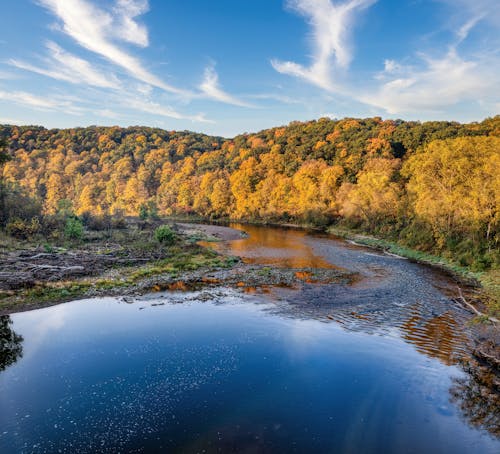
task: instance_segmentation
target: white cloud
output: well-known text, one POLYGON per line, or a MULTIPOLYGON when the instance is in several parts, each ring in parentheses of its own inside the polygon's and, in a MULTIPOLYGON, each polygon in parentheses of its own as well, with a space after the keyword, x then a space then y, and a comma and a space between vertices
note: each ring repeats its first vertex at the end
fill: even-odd
POLYGON ((106 118, 115 119, 121 116, 114 112, 109 109, 102 109, 100 110, 95 111, 95 114, 106 118))
POLYGON ((470 32, 475 26, 478 22, 484 18, 484 14, 481 14, 470 19, 466 22, 460 27, 457 29, 456 33, 458 40, 457 44, 458 44, 465 40, 468 36, 470 32))
POLYGON ((45 7, 61 20, 62 24, 61 30, 72 38, 81 46, 100 55, 125 70, 135 78, 145 83, 169 92, 187 96, 189 92, 178 88, 166 83, 143 67, 139 59, 131 55, 117 45, 115 40, 128 42, 143 47, 148 46, 147 29, 134 20, 137 16, 147 11, 148 3, 142 0, 119 0, 111 11, 105 11, 86 0, 37 0, 45 7))
POLYGON ((312 29, 313 53, 311 65, 307 67, 297 63, 289 61, 284 62, 272 59, 272 65, 278 72, 301 78, 326 90, 334 91, 335 85, 332 75, 336 68, 347 68, 352 58, 349 40, 349 32, 351 31, 356 14, 372 5, 377 0, 349 0, 340 4, 335 4, 330 0, 288 0, 288 4, 291 8, 307 18, 312 29))
POLYGON ((222 89, 219 85, 218 80, 218 75, 215 70, 214 65, 210 65, 205 69, 204 78, 202 83, 199 87, 202 92, 209 98, 228 104, 234 105, 242 107, 253 107, 252 105, 235 97, 224 91, 222 89))
POLYGON ((145 26, 135 21, 135 18, 146 13, 149 9, 148 0, 117 0, 117 3, 114 12, 116 16, 116 26, 113 30, 114 35, 119 39, 135 44, 142 47, 147 47, 149 43, 148 32, 145 26))
POLYGON ((475 101, 500 91, 500 84, 497 77, 499 65, 488 60, 478 60, 474 61, 464 59, 457 54, 456 50, 452 48, 446 55, 440 58, 431 58, 425 55, 420 56, 423 64, 419 66, 412 66, 390 65, 385 72, 375 78, 382 80, 381 85, 358 97, 363 102, 385 110, 391 114, 397 114, 413 112, 428 113, 444 112, 448 108, 464 101, 475 101))
POLYGON ((497 51, 489 52, 483 42, 481 48, 469 49, 469 54, 461 55, 458 49, 464 41, 468 39, 470 33, 479 22, 486 21, 500 25, 500 11, 497 0, 439 0, 451 5, 450 17, 454 17, 454 25, 450 25, 456 37, 442 54, 437 56, 434 50, 432 57, 427 53, 418 54, 419 59, 411 65, 404 65, 392 60, 385 60, 384 71, 375 75, 375 79, 380 81, 379 86, 356 98, 366 103, 383 109, 392 114, 419 113, 446 113, 452 107, 464 102, 475 103, 485 111, 494 111, 499 99, 500 83, 498 76, 500 72, 500 59, 497 51))
POLYGON ((211 123, 213 121, 207 120, 203 114, 193 115, 186 115, 178 112, 170 107, 161 105, 155 102, 137 98, 125 98, 120 100, 126 108, 140 111, 151 114, 182 120, 189 120, 195 122, 211 123))
POLYGON ((112 88, 116 89, 120 88, 120 84, 117 78, 112 74, 105 74, 97 70, 87 61, 71 54, 65 51, 56 44, 48 41, 47 46, 51 57, 46 61, 47 67, 43 68, 19 60, 13 59, 9 60, 9 64, 18 68, 44 75, 56 79, 76 84, 82 83, 103 88, 112 88))
POLYGON ((487 22, 500 27, 500 10, 498 0, 437 0, 438 2, 450 5, 453 10, 453 15, 459 18, 460 21, 463 22, 472 18, 472 20, 479 18, 483 19, 487 22))
POLYGON ((48 97, 43 97, 22 91, 0 91, 0 100, 8 101, 13 103, 27 106, 41 110, 53 110, 62 111, 69 114, 77 115, 81 114, 84 109, 74 105, 72 100, 69 100, 63 97, 57 96, 48 97))
POLYGON ((0 117, 0 124, 19 125, 27 124, 25 120, 15 119, 8 117, 0 117))
POLYGON ((276 101, 285 104, 305 104, 305 101, 297 98, 293 98, 289 96, 277 94, 269 93, 261 93, 263 94, 248 95, 248 98, 256 99, 269 100, 276 101))

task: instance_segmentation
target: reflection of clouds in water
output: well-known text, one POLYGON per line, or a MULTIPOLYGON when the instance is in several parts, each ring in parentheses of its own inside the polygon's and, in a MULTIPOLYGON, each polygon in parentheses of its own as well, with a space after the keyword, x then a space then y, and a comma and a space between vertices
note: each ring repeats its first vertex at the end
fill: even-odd
POLYGON ((309 355, 311 349, 315 348, 322 343, 325 337, 331 336, 331 327, 313 320, 291 320, 288 324, 288 328, 286 332, 285 347, 288 352, 290 357, 297 357, 309 355))
POLYGON ((55 332, 60 331, 66 324, 68 313, 71 309, 71 304, 61 304, 56 306, 52 306, 49 310, 45 309, 37 310, 13 315, 16 325, 16 329, 21 333, 26 332, 24 347, 24 357, 27 358, 36 353, 41 346, 45 343, 47 338, 55 332))

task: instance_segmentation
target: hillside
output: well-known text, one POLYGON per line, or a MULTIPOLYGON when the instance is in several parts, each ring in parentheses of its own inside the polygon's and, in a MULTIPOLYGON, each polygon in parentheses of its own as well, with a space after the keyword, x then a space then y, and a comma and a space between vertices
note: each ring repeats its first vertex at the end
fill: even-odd
POLYGON ((413 248, 449 256, 458 263, 478 269, 498 267, 500 176, 500 115, 479 123, 383 121, 379 118, 294 122, 288 125, 226 139, 188 132, 173 132, 143 127, 92 127, 62 130, 37 127, 0 126, 0 137, 7 139, 6 151, 13 159, 3 164, 3 174, 8 186, 4 222, 17 218, 28 222, 33 216, 51 215, 62 209, 73 211, 77 214, 154 215, 196 214, 204 217, 273 222, 296 222, 316 225, 341 224, 393 239, 413 248))

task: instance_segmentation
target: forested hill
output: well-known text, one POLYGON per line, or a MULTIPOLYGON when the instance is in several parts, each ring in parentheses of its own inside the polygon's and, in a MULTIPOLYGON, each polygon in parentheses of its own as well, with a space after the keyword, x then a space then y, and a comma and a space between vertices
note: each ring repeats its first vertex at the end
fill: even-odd
POLYGON ((78 216, 88 212, 95 214, 114 213, 133 215, 155 212, 162 214, 195 213, 206 217, 274 221, 297 221, 318 224, 341 222, 382 235, 390 235, 411 246, 440 252, 450 251, 467 265, 479 258, 484 262, 476 266, 490 267, 498 261, 500 180, 500 116, 477 123, 384 121, 379 118, 294 122, 286 126, 226 139, 188 132, 173 132, 143 127, 94 127, 59 130, 49 130, 39 127, 0 126, 0 135, 7 140, 7 151, 14 158, 3 165, 3 174, 11 189, 6 209, 11 211, 9 216, 32 217, 37 202, 45 214, 55 213, 62 206, 70 205, 78 216), (28 199, 33 201, 33 210, 19 210, 19 197, 29 206, 28 199))

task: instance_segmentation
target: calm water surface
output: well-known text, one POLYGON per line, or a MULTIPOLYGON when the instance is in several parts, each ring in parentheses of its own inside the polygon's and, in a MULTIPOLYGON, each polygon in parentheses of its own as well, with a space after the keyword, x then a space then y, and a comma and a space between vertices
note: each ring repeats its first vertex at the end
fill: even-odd
POLYGON ((78 301, 0 319, 0 452, 101 452, 392 453, 500 453, 500 443, 483 425, 471 423, 477 407, 486 407, 471 394, 471 379, 458 364, 466 353, 463 322, 467 316, 444 295, 445 280, 428 269, 320 236, 278 229, 250 228, 250 238, 216 246, 228 248, 250 261, 281 266, 332 266, 360 271, 360 279, 350 287, 304 285, 301 289, 250 295, 224 288, 208 291, 146 295, 129 303, 117 297, 78 301))

